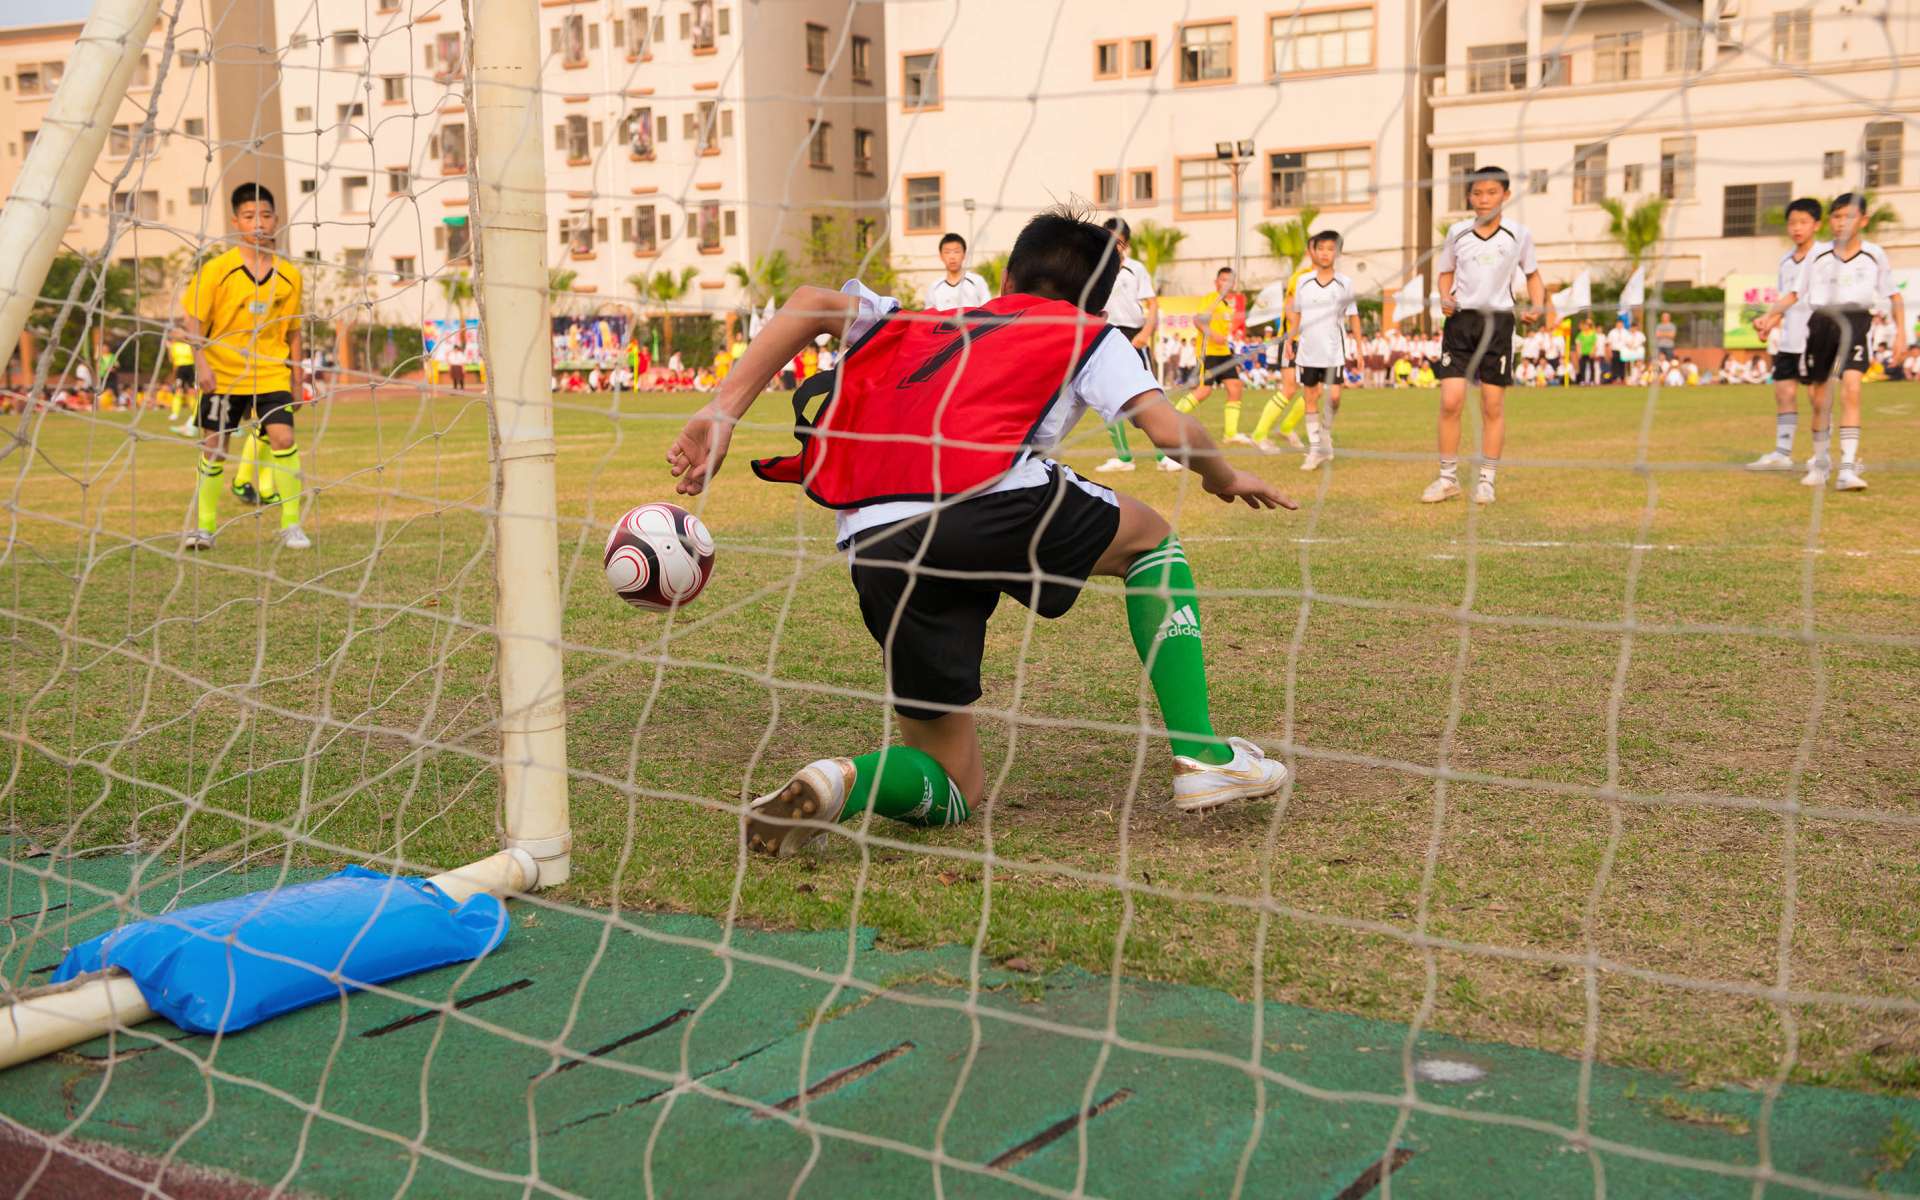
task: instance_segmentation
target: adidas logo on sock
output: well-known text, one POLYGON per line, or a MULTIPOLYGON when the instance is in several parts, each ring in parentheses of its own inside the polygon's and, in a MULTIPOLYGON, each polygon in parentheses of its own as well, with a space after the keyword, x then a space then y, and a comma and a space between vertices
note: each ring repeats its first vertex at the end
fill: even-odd
POLYGON ((931 811, 934 801, 932 784, 930 780, 922 779, 923 795, 921 801, 905 816, 904 820, 916 822, 924 821, 931 811))
POLYGON ((1200 637, 1200 628, 1197 615, 1189 603, 1174 609, 1161 624, 1156 634, 1155 642, 1176 636, 1200 637))

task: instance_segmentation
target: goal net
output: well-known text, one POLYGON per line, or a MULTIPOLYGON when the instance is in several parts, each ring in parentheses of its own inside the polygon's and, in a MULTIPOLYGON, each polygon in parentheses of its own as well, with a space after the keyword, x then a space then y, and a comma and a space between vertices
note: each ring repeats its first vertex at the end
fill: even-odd
MULTIPOLYGON (((1443 15, 1392 5, 1215 14, 1123 5, 1140 38, 1067 0, 1051 6, 469 2, 174 4, 115 3, 12 68, 17 101, 44 104, 0 232, 22 322, 6 385, 7 540, 0 568, 7 996, 39 994, 72 946, 122 925, 359 866, 424 877, 518 846, 538 861, 500 946, 474 962, 372 985, 238 1034, 136 1022, 0 1075, 0 1175, 31 1196, 126 1184, 165 1194, 792 1194, 949 1195, 1920 1194, 1920 1003, 1914 998, 1916 570, 1907 503, 1920 425, 1913 383, 1870 381, 1860 404, 1874 487, 1856 497, 1740 469, 1776 430, 1771 384, 1694 382, 1763 351, 1720 339, 1774 298, 1715 295, 1685 209, 1725 182, 1726 235, 1784 254, 1784 203, 1864 184, 1895 210, 1908 113, 1847 75, 1908 63, 1915 33, 1898 13, 1661 4, 1512 6, 1535 48, 1469 46, 1443 15), (1304 424, 1333 456, 1319 471, 1224 436, 1222 405, 1288 410, 1273 331, 1225 322, 1245 398, 1220 385, 1192 411, 1232 466, 1280 485, 1299 511, 1264 513, 1207 496, 1205 467, 1160 472, 1140 429, 1118 450, 1093 413, 1049 450, 1094 493, 1109 481, 1165 516, 1192 566, 1213 725, 1289 768, 1273 796, 1198 815, 1176 810, 1155 659, 1127 630, 1138 581, 1096 575, 1062 620, 1009 601, 985 628, 978 723, 984 767, 969 819, 932 829, 862 813, 790 859, 750 851, 746 807, 810 762, 901 746, 904 730, 830 511, 746 469, 795 445, 785 392, 846 351, 833 337, 801 349, 734 433, 727 470, 698 497, 674 494, 667 450, 800 287, 861 280, 917 309, 944 275, 935 234, 956 220, 993 293, 1022 224, 1068 197, 1126 219, 1161 293, 1150 367, 1176 400, 1197 396, 1182 350, 1208 368, 1214 266, 1233 263, 1229 313, 1306 264, 1315 211, 1345 235, 1363 331, 1339 414, 1324 390, 1304 424), (1556 191, 1626 198, 1616 239, 1580 244, 1535 224, 1559 357, 1577 359, 1583 322, 1680 331, 1615 385, 1514 387, 1500 454, 1470 392, 1457 468, 1469 486, 1497 464, 1500 502, 1422 506, 1441 392, 1368 372, 1373 338, 1434 336, 1450 193, 1499 160, 1523 223, 1556 191), (211 309, 189 298, 246 238, 233 199, 243 183, 272 191, 279 284, 244 253, 245 355, 290 358, 291 429, 255 415, 208 444, 211 309), (608 588, 601 548, 624 511, 661 499, 684 503, 715 535, 713 582, 684 607, 641 612, 608 588), (1716 72, 1776 70, 1865 139, 1821 160, 1696 115, 1686 98, 1716 72), (1354 74, 1390 98, 1370 171, 1316 149, 1290 91, 1321 70, 1354 74), (1014 166, 960 207, 962 170, 919 170, 953 110, 976 113, 1014 166), (1525 115, 1555 87, 1619 85, 1640 104, 1577 146, 1525 115), (1216 83, 1223 142, 1160 151, 1170 94, 1216 83), (1448 87, 1514 119, 1476 158, 1445 153, 1448 87), (93 150, 63 229, 50 136, 93 150), (996 20, 1049 42, 988 72, 996 20), (1101 165, 1052 178, 1034 164, 1077 140, 1101 165)), ((1051 576, 928 569, 910 560, 910 589, 1028 589, 1051 576)), ((994 343, 966 334, 954 394, 994 343)), ((1909 213, 1893 211, 1868 236, 1900 249, 1909 213)))

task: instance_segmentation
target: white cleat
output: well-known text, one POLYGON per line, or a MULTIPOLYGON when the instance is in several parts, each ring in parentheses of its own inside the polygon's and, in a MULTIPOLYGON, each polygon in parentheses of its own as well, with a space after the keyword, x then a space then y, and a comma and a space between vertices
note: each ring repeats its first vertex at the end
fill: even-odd
POLYGON ((1856 491, 1865 490, 1869 487, 1856 465, 1842 465, 1838 471, 1835 485, 1836 491, 1856 491))
POLYGON ((1239 446, 1252 447, 1256 444, 1249 435, 1242 433, 1237 433, 1226 438, 1223 444, 1229 446, 1239 446))
POLYGON ((1256 442, 1257 449, 1263 454, 1276 455, 1282 453, 1282 446, 1268 438, 1256 442))
POLYGON ((1156 465, 1158 470, 1169 473, 1181 471, 1185 469, 1181 463, 1170 457, 1160 458, 1156 465))
POLYGON ((1776 450, 1772 451, 1745 465, 1747 470, 1759 472, 1774 471, 1791 471, 1796 467, 1791 456, 1776 450))
POLYGON ((189 551, 210 551, 214 548, 215 536, 212 532, 201 530, 197 528, 187 532, 183 537, 182 549, 189 551))
POLYGON ((1477 482, 1473 494, 1473 499, 1476 504, 1485 505, 1495 502, 1495 486, 1491 480, 1482 479, 1477 482))
POLYGON ((749 804, 747 827, 748 846, 751 850, 784 858, 826 837, 824 826, 837 822, 845 808, 846 799, 857 777, 850 758, 817 760, 800 769, 782 788, 754 800, 749 804))
POLYGON ((281 545, 290 550, 304 550, 311 549, 312 543, 310 539, 298 525, 293 525, 282 529, 278 536, 281 545))
POLYGON ((1174 805, 1183 812, 1205 811, 1233 801, 1271 796, 1283 787, 1288 776, 1287 768, 1276 760, 1268 759, 1259 747, 1245 738, 1228 738, 1228 746, 1234 750, 1234 758, 1226 764, 1210 765, 1191 758, 1174 756, 1174 805))
POLYGON ((1427 504, 1438 503, 1457 497, 1462 493, 1457 480, 1441 476, 1428 485, 1421 495, 1420 501, 1427 504))
POLYGON ((1289 447, 1295 450, 1301 450, 1305 448, 1305 443, 1296 432, 1289 432, 1285 434, 1289 447))
POLYGON ((1827 481, 1829 468, 1826 462, 1819 460, 1809 460, 1805 474, 1801 477, 1800 482, 1803 486, 1814 487, 1824 487, 1827 481))
POLYGON ((1116 457, 1111 457, 1094 469, 1098 473, 1132 472, 1137 468, 1132 460, 1123 460, 1116 457))
POLYGON ((1322 454, 1319 450, 1310 450, 1304 459, 1299 469, 1306 473, 1316 470, 1330 460, 1330 456, 1322 454))

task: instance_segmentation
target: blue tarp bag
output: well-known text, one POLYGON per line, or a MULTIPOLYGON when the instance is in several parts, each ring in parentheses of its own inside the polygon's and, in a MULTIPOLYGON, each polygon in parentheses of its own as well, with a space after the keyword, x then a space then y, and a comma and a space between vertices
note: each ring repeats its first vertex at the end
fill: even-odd
POLYGON ((350 865, 328 878, 196 906, 123 926, 72 948, 54 975, 54 983, 108 967, 124 969, 137 982, 150 1007, 180 1027, 197 1033, 232 1032, 356 988, 486 954, 504 937, 510 923, 503 902, 483 892, 458 905, 423 879, 399 878, 350 865))

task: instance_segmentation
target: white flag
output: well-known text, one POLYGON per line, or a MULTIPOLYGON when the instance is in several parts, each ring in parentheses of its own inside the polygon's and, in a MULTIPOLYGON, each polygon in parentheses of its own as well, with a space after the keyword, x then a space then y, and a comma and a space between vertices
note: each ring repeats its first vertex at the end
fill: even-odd
POLYGON ((1618 303, 1621 309, 1643 306, 1646 302, 1645 271, 1644 267, 1638 267, 1631 275, 1622 289, 1618 303))
POLYGON ((1590 271, 1582 270, 1576 276, 1570 286, 1552 295, 1550 302, 1555 317, 1565 317, 1592 307, 1590 271))
POLYGON ((757 338, 766 324, 772 320, 776 310, 774 300, 770 297, 765 308, 764 312, 756 312, 751 315, 749 322, 749 338, 757 338))

